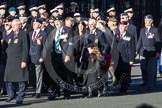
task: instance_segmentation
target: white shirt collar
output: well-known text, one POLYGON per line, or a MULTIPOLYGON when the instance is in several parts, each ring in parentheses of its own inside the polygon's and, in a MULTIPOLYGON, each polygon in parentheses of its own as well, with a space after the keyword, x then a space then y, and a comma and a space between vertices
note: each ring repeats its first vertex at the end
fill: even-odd
POLYGON ((147 26, 146 28, 148 28, 148 32, 150 30, 151 26, 147 26))
POLYGON ((92 34, 94 34, 96 30, 96 27, 95 29, 89 31, 91 32, 92 31, 92 34))
POLYGON ((24 28, 26 24, 25 22, 23 25, 22 23, 22 28, 24 28))
POLYGON ((36 35, 39 33, 40 29, 38 29, 33 31, 36 31, 36 35))
POLYGON ((12 30, 11 28, 10 30, 6 31, 6 35, 10 34, 12 30))

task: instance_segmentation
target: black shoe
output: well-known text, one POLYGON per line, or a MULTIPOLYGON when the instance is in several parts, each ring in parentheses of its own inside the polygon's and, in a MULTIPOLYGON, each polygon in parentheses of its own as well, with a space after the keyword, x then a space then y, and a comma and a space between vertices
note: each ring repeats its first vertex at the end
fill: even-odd
POLYGON ((127 94, 127 90, 120 90, 119 93, 119 95, 126 95, 127 94))
POLYGON ((94 95, 90 94, 86 97, 88 98, 92 98, 93 96, 94 95))
POLYGON ((56 98, 56 96, 54 95, 50 95, 49 97, 48 95, 48 100, 55 100, 56 98))
POLYGON ((16 104, 23 104, 23 101, 16 101, 16 104))
POLYGON ((9 102, 13 100, 13 98, 8 98, 4 101, 9 102))
POLYGON ((3 95, 7 95, 7 92, 3 90, 1 90, 0 94, 3 95))
POLYGON ((38 93, 36 93, 35 98, 40 98, 40 94, 38 93))
POLYGON ((128 93, 124 92, 120 92, 117 94, 121 96, 122 95, 126 95, 128 93))
POLYGON ((110 85, 111 86, 115 86, 119 84, 117 81, 113 81, 110 85))
POLYGON ((140 85, 141 87, 146 86, 146 83, 143 83, 140 85))
POLYGON ((70 96, 64 96, 63 99, 68 99, 66 100, 70 99, 70 96))
POLYGON ((99 90, 97 95, 98 99, 99 97, 103 96, 102 92, 100 91, 99 90))
POLYGON ((69 97, 63 97, 63 99, 67 100, 71 98, 69 97))
POLYGON ((108 90, 103 90, 102 93, 103 96, 108 96, 108 90))

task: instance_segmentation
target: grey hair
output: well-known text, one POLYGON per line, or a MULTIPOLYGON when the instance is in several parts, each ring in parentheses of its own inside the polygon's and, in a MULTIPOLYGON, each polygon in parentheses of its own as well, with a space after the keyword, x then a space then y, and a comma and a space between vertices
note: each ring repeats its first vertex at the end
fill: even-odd
POLYGON ((19 19, 15 19, 12 21, 12 25, 15 24, 21 25, 21 23, 19 19))
POLYGON ((97 21, 94 19, 90 18, 88 22, 88 23, 91 22, 95 25, 97 24, 97 21))

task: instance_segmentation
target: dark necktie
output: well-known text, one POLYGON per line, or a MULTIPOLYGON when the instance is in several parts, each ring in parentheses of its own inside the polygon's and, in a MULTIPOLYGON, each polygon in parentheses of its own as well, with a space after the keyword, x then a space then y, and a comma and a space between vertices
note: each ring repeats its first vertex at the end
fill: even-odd
POLYGON ((32 42, 34 42, 36 38, 36 31, 33 32, 33 37, 32 42))
POLYGON ((17 39, 18 39, 18 37, 17 33, 14 33, 14 40, 17 39))
POLYGON ((145 32, 146 36, 148 36, 149 32, 149 28, 148 30, 147 26, 145 32))
POLYGON ((119 36, 119 39, 122 39, 123 37, 123 35, 121 33, 119 36))

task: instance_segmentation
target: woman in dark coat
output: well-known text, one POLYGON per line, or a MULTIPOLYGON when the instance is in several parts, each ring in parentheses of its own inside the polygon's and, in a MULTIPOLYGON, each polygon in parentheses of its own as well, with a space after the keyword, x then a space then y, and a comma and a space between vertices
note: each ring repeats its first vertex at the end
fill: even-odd
POLYGON ((7 62, 6 66, 5 75, 4 81, 16 82, 23 81, 28 81, 28 72, 26 68, 22 69, 21 66, 21 62, 27 62, 28 54, 27 37, 26 33, 21 30, 20 30, 18 34, 18 42, 16 43, 14 43, 14 35, 11 40, 8 41, 9 45, 7 51, 7 62))
POLYGON ((82 73, 84 69, 85 64, 84 63, 86 62, 80 62, 81 53, 83 48, 84 37, 86 29, 86 27, 85 23, 81 21, 82 22, 79 22, 76 26, 76 28, 73 34, 74 50, 74 55, 75 69, 75 73, 73 74, 74 80, 75 78, 76 83, 78 86, 82 86, 83 84, 83 73, 82 73))

